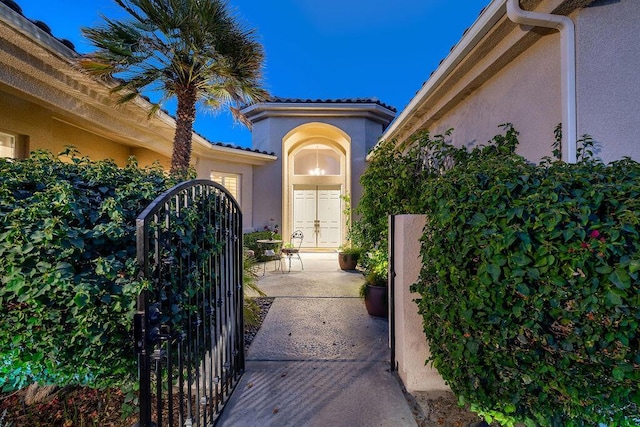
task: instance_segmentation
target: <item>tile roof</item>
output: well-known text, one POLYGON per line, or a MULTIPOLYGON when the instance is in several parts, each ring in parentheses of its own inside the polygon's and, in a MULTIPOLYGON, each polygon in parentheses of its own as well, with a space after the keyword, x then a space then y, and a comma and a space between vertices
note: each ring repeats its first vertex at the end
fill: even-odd
POLYGON ((273 97, 267 102, 274 103, 323 103, 328 104, 335 103, 333 104, 343 103, 366 104, 376 104, 393 112, 397 112, 396 108, 382 102, 376 98, 350 98, 328 99, 311 99, 293 98, 273 97))
MULTIPOLYGON (((45 22, 38 20, 33 20, 28 18, 24 15, 21 7, 13 0, 0 0, 0 2, 29 21, 37 27, 39 31, 42 31, 55 39, 63 45, 78 54, 73 43, 66 39, 61 39, 54 36, 50 27, 45 22)), ((243 147, 221 142, 213 142, 197 132, 194 131, 193 133, 204 139, 212 145, 222 147, 261 154, 275 156, 274 152, 261 151, 250 147, 243 147)), ((167 115, 171 117, 175 120, 175 117, 167 112, 166 110, 161 110, 167 115)), ((149 98, 143 95, 140 96, 149 103, 151 102, 149 98)))
POLYGON ((45 22, 38 20, 32 20, 24 16, 22 9, 15 1, 11 0, 0 0, 0 2, 32 23, 42 31, 59 41, 62 44, 75 52, 75 45, 70 41, 66 39, 61 39, 54 36, 51 29, 45 22))

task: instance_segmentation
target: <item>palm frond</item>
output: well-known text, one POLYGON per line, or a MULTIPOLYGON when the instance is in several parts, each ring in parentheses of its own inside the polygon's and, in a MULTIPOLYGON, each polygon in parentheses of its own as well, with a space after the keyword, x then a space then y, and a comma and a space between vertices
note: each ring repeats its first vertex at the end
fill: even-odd
POLYGON ((78 61, 81 67, 93 75, 99 76, 110 75, 114 72, 114 68, 112 64, 97 60, 93 58, 88 56, 84 56, 78 61))
POLYGON ((78 63, 88 72, 97 76, 107 76, 119 80, 115 89, 121 96, 118 102, 128 102, 141 92, 160 89, 163 94, 158 105, 153 107, 152 116, 163 101, 181 93, 196 93, 194 105, 188 106, 179 104, 179 108, 191 109, 199 101, 213 109, 228 109, 237 120, 246 125, 251 125, 240 113, 241 105, 268 99, 268 93, 262 87, 262 66, 264 59, 263 47, 255 40, 255 31, 243 27, 231 13, 226 0, 115 0, 118 5, 128 13, 129 20, 115 20, 104 18, 103 25, 92 28, 83 28, 82 32, 96 47, 97 51, 82 58, 78 63))

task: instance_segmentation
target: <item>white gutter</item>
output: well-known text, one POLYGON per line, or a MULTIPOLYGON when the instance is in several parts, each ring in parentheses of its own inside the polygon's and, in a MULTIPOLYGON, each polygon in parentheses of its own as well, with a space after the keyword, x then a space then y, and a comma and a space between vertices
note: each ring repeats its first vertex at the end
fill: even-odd
POLYGON ((561 37, 561 62, 562 84, 562 97, 563 109, 562 118, 563 130, 562 143, 563 159, 568 163, 576 163, 577 139, 576 77, 576 54, 575 27, 573 21, 567 16, 526 11, 521 9, 519 0, 507 0, 507 15, 510 20, 518 24, 556 29, 560 31, 561 37))

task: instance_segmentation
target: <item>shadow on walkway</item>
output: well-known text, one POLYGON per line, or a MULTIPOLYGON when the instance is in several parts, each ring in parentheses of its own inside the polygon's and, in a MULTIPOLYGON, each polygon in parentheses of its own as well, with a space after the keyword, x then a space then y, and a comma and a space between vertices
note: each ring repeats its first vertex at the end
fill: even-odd
POLYGON ((267 265, 267 273, 259 279, 258 285, 267 295, 276 298, 247 355, 246 372, 218 422, 218 426, 260 427, 301 426, 383 426, 388 427, 417 426, 395 374, 389 372, 388 320, 369 316, 357 293, 364 280, 360 273, 339 271, 336 253, 303 253, 304 271, 293 261, 291 274, 273 271, 273 265, 267 265))

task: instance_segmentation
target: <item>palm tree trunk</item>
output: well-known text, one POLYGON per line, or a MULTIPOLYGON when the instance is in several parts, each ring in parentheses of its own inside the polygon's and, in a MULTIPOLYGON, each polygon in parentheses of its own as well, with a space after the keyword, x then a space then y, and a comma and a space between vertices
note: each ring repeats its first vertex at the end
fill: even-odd
POLYGON ((171 173, 182 180, 186 179, 191 157, 192 143, 193 125, 196 114, 196 108, 197 90, 193 87, 189 87, 178 91, 177 95, 176 130, 174 140, 171 168, 171 173))

